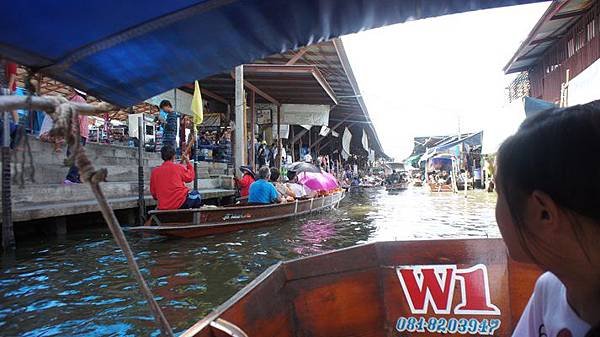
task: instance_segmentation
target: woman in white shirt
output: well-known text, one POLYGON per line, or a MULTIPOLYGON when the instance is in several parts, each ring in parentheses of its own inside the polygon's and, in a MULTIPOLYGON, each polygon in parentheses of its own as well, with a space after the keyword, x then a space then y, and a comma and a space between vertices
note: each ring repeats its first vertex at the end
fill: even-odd
POLYGON ((600 100, 591 103, 560 109, 553 109, 529 116, 522 124, 517 133, 506 140, 498 150, 496 180, 498 191, 496 218, 511 257, 517 261, 534 263, 546 272, 538 280, 533 294, 512 336, 559 337, 600 337, 600 100), (593 175, 592 179, 582 179, 580 168, 575 159, 585 161, 588 173, 593 175))

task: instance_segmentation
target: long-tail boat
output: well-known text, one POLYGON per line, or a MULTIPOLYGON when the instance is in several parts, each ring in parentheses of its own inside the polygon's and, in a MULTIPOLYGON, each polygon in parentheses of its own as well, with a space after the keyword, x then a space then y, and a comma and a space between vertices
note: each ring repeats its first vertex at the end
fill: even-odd
POLYGON ((510 259, 501 239, 469 239, 465 240, 445 240, 381 242, 362 245, 310 257, 279 263, 271 267, 213 312, 183 333, 180 337, 255 336, 311 336, 315 337, 370 336, 439 336, 448 335, 509 336, 526 304, 535 282, 540 273, 536 267, 519 263, 510 259))
POLYGON ((330 208, 336 207, 345 195, 343 191, 338 191, 329 195, 283 203, 263 205, 236 204, 220 207, 207 207, 195 209, 169 210, 155 210, 149 212, 151 226, 141 226, 128 228, 130 231, 177 237, 191 238, 235 231, 243 229, 274 224, 283 219, 330 208))
POLYGON ((431 192, 454 192, 454 187, 450 184, 435 182, 429 182, 428 184, 430 188, 431 192))
POLYGON ((401 182, 389 184, 385 185, 385 189, 390 192, 401 191, 408 189, 409 183, 408 181, 404 182, 401 182))

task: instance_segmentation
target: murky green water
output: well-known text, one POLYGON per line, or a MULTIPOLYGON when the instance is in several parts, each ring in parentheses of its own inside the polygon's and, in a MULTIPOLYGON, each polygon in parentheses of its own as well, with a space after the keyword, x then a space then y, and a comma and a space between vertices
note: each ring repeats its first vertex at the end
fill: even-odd
MULTIPOLYGON (((499 237, 494 217, 495 195, 481 191, 469 192, 468 196, 448 193, 432 194, 425 188, 415 188, 393 195, 378 189, 351 192, 342 202, 339 209, 296 219, 274 226, 197 239, 173 239, 129 237, 141 268, 167 317, 177 332, 181 332, 227 299, 268 267, 280 260, 310 255, 370 241, 427 239, 432 238, 499 237)), ((0 272, 0 336, 124 336, 159 335, 135 282, 129 275, 125 260, 106 229, 70 232, 66 239, 40 238, 34 242, 20 242, 14 263, 3 262, 0 272)))

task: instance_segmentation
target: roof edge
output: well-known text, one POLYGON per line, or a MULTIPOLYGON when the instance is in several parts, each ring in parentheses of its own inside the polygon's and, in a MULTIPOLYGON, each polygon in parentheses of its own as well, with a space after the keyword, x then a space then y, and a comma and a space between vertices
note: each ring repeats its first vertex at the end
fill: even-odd
POLYGON ((527 37, 521 44, 515 52, 509 61, 503 68, 504 73, 508 74, 520 71, 522 71, 521 69, 517 69, 511 70, 510 68, 516 61, 521 55, 522 50, 531 42, 544 22, 548 21, 552 16, 572 0, 554 0, 547 9, 537 22, 529 33, 527 37))
POLYGON ((360 106, 363 111, 364 115, 368 122, 370 128, 381 151, 381 153, 384 157, 391 158, 384 151, 372 121, 369 114, 365 103, 362 97, 362 95, 348 58, 342 41, 340 37, 332 39, 332 40, 342 66, 352 87, 353 91, 360 106))

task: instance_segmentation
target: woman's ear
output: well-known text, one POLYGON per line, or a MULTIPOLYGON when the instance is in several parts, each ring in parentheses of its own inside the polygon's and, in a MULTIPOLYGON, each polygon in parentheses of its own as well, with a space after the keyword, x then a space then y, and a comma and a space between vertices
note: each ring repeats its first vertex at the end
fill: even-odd
POLYGON ((537 190, 532 192, 527 200, 526 215, 527 223, 532 227, 531 230, 541 233, 548 233, 548 231, 554 232, 560 228, 559 223, 560 214, 559 213, 559 208, 552 198, 544 192, 537 190))

